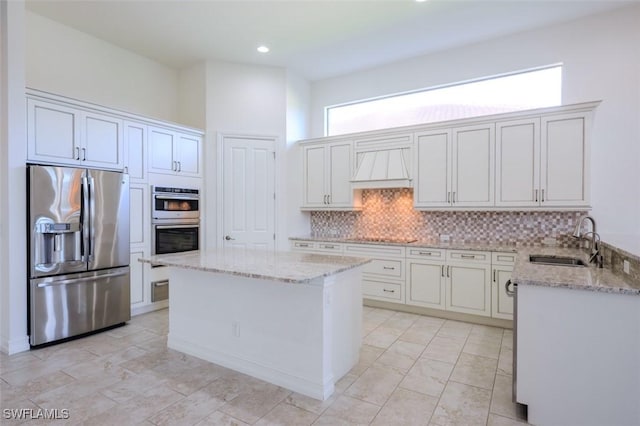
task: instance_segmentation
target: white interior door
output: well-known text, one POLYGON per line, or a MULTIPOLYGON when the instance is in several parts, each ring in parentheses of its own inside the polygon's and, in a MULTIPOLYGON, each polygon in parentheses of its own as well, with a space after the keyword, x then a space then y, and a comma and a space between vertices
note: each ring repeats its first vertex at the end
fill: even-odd
POLYGON ((275 152, 275 139, 225 136, 222 138, 223 150, 223 231, 222 235, 224 247, 229 247, 255 249, 275 249, 275 178, 274 174, 275 152))

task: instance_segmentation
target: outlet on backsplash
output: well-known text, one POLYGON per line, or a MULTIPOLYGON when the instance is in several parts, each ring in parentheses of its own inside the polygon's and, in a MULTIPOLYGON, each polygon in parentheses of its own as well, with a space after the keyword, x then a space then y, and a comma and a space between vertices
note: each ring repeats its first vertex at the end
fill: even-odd
POLYGON ((549 246, 556 246, 557 244, 557 239, 554 237, 546 237, 542 239, 542 244, 549 246))
POLYGON ((450 241, 450 235, 446 234, 440 234, 439 237, 440 242, 445 243, 451 242, 450 241))

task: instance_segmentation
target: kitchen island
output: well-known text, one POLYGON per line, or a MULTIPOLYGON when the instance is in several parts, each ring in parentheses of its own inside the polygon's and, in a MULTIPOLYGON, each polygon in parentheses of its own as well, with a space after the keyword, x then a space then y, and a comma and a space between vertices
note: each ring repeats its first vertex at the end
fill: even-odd
POLYGON ((237 249, 226 249, 153 256, 140 261, 169 267, 169 321, 168 347, 255 377, 316 399, 327 399, 333 392, 335 383, 358 362, 361 339, 362 298, 361 289, 361 266, 370 260, 352 257, 237 249))
POLYGON ((517 361, 515 366, 517 402, 528 405, 528 422, 538 425, 572 424, 579 425, 640 425, 640 366, 640 284, 629 277, 613 273, 610 268, 553 266, 534 264, 529 261, 530 254, 579 258, 588 264, 588 255, 584 250, 552 248, 532 248, 519 250, 511 281, 517 286, 517 318, 515 350, 517 354, 517 361))

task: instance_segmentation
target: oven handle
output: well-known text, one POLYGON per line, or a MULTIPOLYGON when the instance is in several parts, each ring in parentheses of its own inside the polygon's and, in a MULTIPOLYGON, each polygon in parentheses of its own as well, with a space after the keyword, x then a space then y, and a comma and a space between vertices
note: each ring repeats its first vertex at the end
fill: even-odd
POLYGON ((172 225, 155 225, 153 226, 157 229, 166 229, 185 228, 195 228, 193 227, 199 228, 199 224, 195 223, 194 224, 190 224, 172 225))
POLYGON ((174 195, 154 194, 155 199, 160 199, 181 200, 199 200, 200 196, 198 195, 193 195, 187 194, 178 196, 174 195))

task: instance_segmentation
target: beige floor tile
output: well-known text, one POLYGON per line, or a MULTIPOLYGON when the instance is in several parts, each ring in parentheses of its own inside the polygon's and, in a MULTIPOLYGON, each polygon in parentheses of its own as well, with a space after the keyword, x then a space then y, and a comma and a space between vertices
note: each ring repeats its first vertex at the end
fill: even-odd
MULTIPOLYGON (((37 379, 42 376, 49 375, 70 366, 87 361, 93 360, 98 358, 98 356, 87 351, 74 349, 60 350, 47 357, 42 362, 31 365, 27 367, 12 371, 2 375, 2 379, 13 386, 20 386, 37 379)), ((32 351, 37 353, 37 350, 32 351)))
POLYGON ((498 366, 497 373, 504 375, 513 375, 513 352, 511 348, 502 345, 498 361, 498 366))
POLYGON ((248 424, 219 411, 216 411, 200 422, 197 423, 196 426, 248 426, 248 424))
POLYGON ((172 389, 184 395, 188 395, 206 386, 224 375, 230 371, 223 367, 208 363, 192 366, 190 362, 184 363, 178 363, 173 361, 169 363, 155 367, 152 371, 165 381, 166 385, 172 389))
POLYGON ((247 423, 252 424, 264 416, 291 394, 291 392, 283 388, 264 382, 253 386, 248 392, 241 393, 218 410, 222 412, 239 419, 247 423))
POLYGON ((498 360, 500 354, 501 346, 500 341, 496 342, 491 340, 485 341, 477 339, 473 339, 469 337, 466 342, 463 348, 462 352, 464 353, 481 356, 498 360))
POLYGON ((446 321, 447 320, 439 318, 424 316, 420 316, 415 322, 413 326, 417 327, 430 329, 435 332, 439 331, 439 330, 446 321))
POLYGON ((497 360, 479 356, 462 353, 449 379, 449 380, 490 390, 492 390, 497 368, 497 360))
POLYGON ((342 395, 326 410, 313 425, 324 425, 328 426, 343 425, 367 425, 374 419, 380 408, 379 406, 344 395, 342 395))
POLYGON ((425 346, 431 341, 437 332, 438 331, 431 328, 417 326, 414 324, 403 333, 399 338, 400 341, 403 341, 418 344, 425 346))
POLYGON ((414 314, 399 312, 395 313, 381 325, 384 327, 389 328, 404 332, 417 320, 419 316, 414 314))
POLYGON ((129 401, 132 399, 144 394, 155 387, 161 387, 165 386, 165 380, 160 377, 152 371, 145 370, 137 374, 134 374, 99 391, 101 394, 121 404, 129 401))
POLYGON ((391 368, 378 366, 374 365, 365 371, 358 379, 358 380, 345 391, 346 395, 381 406, 383 405, 403 378, 403 375, 396 370, 391 368))
POLYGON ((461 338, 448 337, 444 337, 436 335, 427 346, 421 357, 452 363, 456 363, 465 343, 465 340, 461 338))
POLYGON ((353 367, 349 373, 353 375, 360 376, 366 369, 372 365, 379 356, 383 353, 385 349, 363 344, 360 350, 359 360, 357 364, 353 367))
POLYGON ((504 417, 508 417, 514 419, 519 419, 519 412, 516 404, 512 402, 512 376, 508 376, 497 374, 495 380, 492 396, 490 412, 504 417))
POLYGON ((278 405, 270 412, 255 423, 256 426, 286 426, 293 425, 300 426, 311 425, 318 417, 318 415, 292 405, 286 403, 282 403, 278 405))
POLYGON ((492 327, 483 325, 473 325, 471 331, 469 335, 469 340, 479 340, 483 342, 497 343, 499 346, 502 342, 504 333, 504 329, 496 327, 492 327))
POLYGON ((376 360, 376 364, 392 367, 405 374, 413 365, 425 348, 425 346, 413 343, 400 341, 396 341, 376 360))
MULTIPOLYGON (((69 410, 69 420, 67 424, 81 424, 91 417, 95 416, 99 414, 106 415, 112 409, 117 406, 117 403, 110 399, 100 394, 96 393, 70 402, 68 406, 64 407, 69 410)), ((61 408, 53 406, 48 408, 61 408)))
POLYGON ((390 346, 399 338, 403 331, 397 329, 380 326, 366 336, 363 340, 363 344, 364 344, 380 348, 386 349, 390 346))
POLYGON ((402 388, 428 395, 434 397, 439 397, 444 389, 450 375, 454 368, 454 364, 444 362, 425 358, 420 358, 399 385, 402 388))
MULTIPOLYGON (((74 378, 60 371, 38 377, 20 386, 10 386, 3 381, 0 389, 1 401, 10 405, 14 401, 33 398, 41 394, 69 384, 75 381, 74 378)), ((8 407, 3 408, 19 408, 16 406, 8 407)))
POLYGON ((487 426, 520 426, 529 423, 523 422, 525 421, 520 421, 505 417, 490 413, 488 417, 487 426))
POLYGON ((439 425, 463 425, 467 426, 480 425, 485 425, 487 420, 491 396, 491 391, 476 387, 450 381, 447 385, 433 414, 430 424, 439 425))
POLYGON ((469 335, 473 326, 472 324, 461 322, 460 321, 446 320, 444 324, 440 328, 436 336, 446 337, 450 337, 466 339, 469 335))
POLYGON ((339 395, 336 391, 332 396, 325 400, 320 400, 316 399, 297 393, 293 392, 286 398, 284 402, 307 411, 315 414, 320 416, 338 397, 339 395))
POLYGON ((375 418, 371 425, 378 426, 389 426, 393 425, 404 426, 409 425, 414 426, 427 425, 438 402, 438 399, 419 393, 404 389, 397 388, 375 418))
POLYGON ((502 342, 502 346, 507 347, 511 349, 513 349, 513 330, 505 329, 507 330, 504 330, 502 342))
POLYGON ((34 355, 31 350, 30 352, 24 352, 9 356, 1 352, 0 353, 0 377, 10 372, 33 366, 41 363, 43 361, 34 355))
POLYGON ((334 392, 338 394, 342 394, 350 386, 356 381, 359 376, 355 374, 349 373, 348 373, 335 383, 335 388, 334 392))

